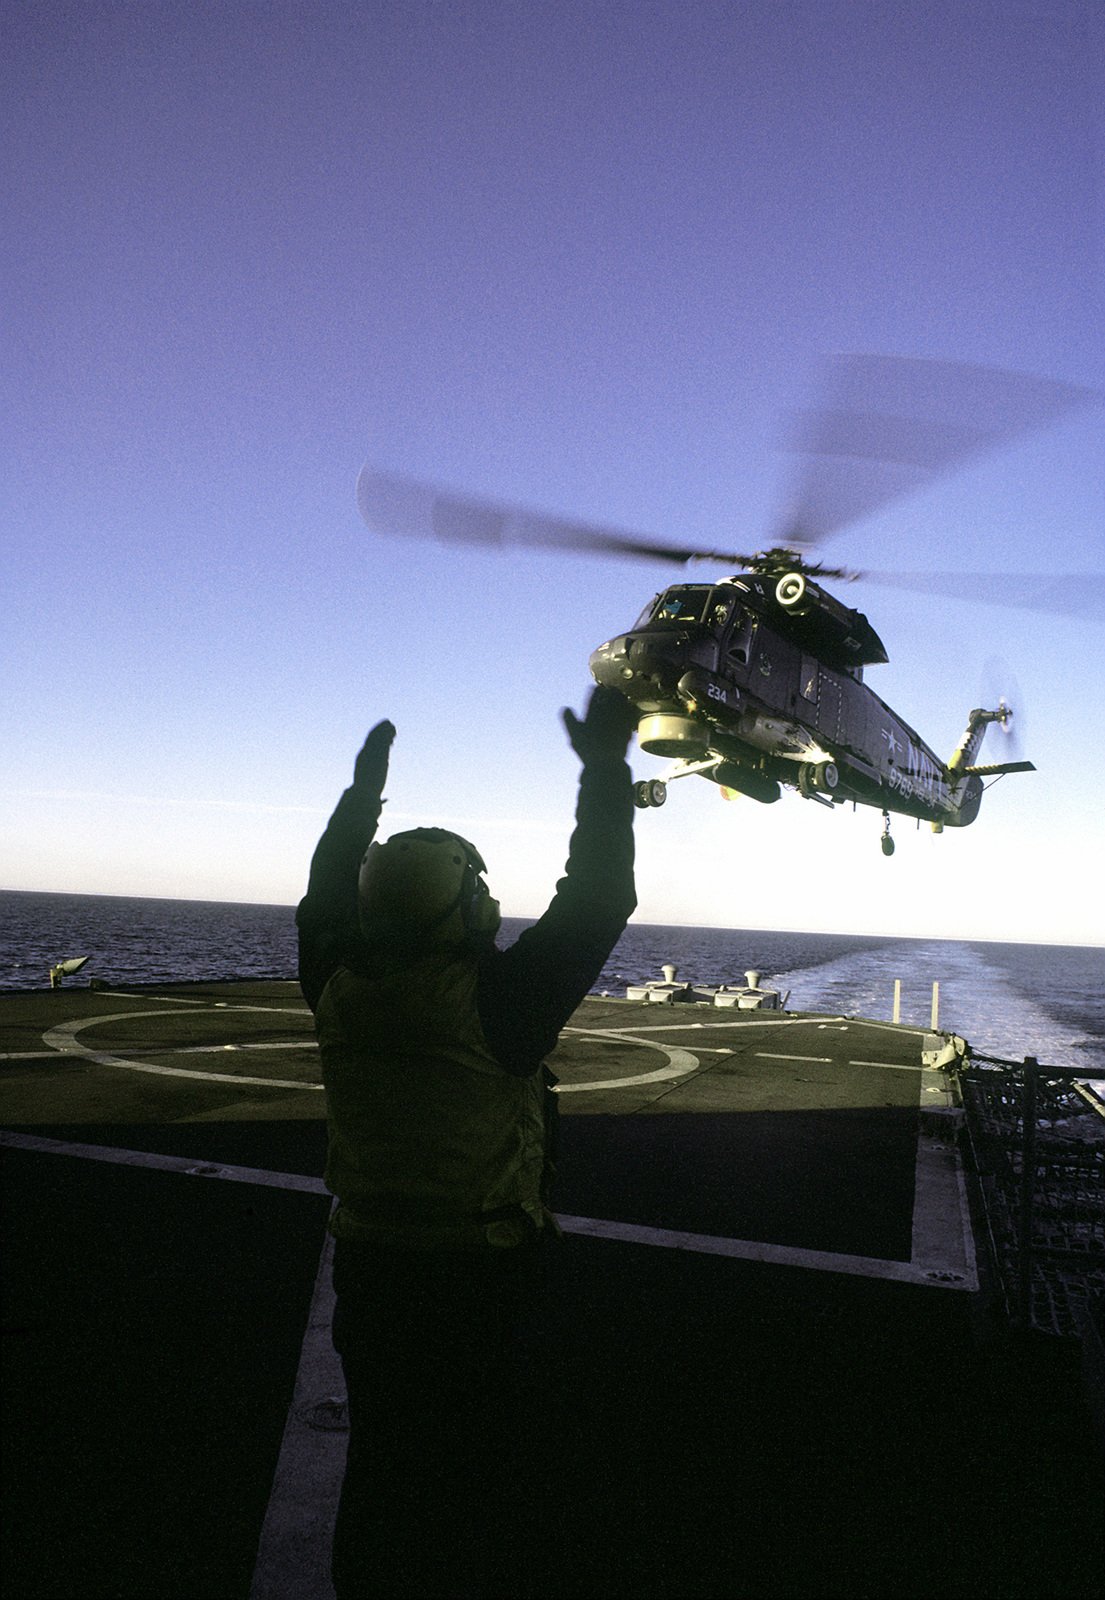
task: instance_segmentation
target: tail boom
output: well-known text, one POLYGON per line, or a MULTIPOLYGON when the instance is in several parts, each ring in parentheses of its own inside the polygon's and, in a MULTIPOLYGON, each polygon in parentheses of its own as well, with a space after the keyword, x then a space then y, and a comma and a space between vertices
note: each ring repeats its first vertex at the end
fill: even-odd
POLYGON ((970 712, 965 732, 947 764, 951 809, 944 818, 932 824, 934 832, 940 832, 945 825, 957 827, 969 825, 977 817, 984 789, 983 778, 1000 776, 1007 773, 1036 771, 1031 761, 979 764, 976 760, 988 727, 994 723, 1005 726, 1013 713, 1004 703, 995 710, 976 708, 970 712))

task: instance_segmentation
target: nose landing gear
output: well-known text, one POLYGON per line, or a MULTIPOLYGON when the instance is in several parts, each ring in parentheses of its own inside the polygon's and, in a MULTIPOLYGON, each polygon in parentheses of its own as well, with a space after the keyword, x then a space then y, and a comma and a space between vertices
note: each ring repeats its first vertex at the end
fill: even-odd
POLYGON ((666 783, 659 779, 654 779, 634 783, 634 803, 637 808, 661 807, 665 802, 667 797, 667 790, 666 783))
POLYGON ((713 771, 721 765, 723 758, 718 753, 699 759, 681 759, 665 770, 663 777, 636 782, 633 787, 635 805, 639 808, 662 807, 667 797, 667 786, 671 781, 697 773, 713 771))

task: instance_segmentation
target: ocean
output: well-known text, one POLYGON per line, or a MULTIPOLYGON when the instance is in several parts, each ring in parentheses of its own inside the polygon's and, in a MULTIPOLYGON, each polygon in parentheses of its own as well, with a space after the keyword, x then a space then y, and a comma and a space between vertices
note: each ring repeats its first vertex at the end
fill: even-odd
MULTIPOLYGON (((901 1021, 927 1027, 934 981, 939 983, 939 1025, 966 1038, 977 1052, 1015 1061, 1032 1054, 1043 1063, 1084 1068, 1088 1077, 1105 1077, 1105 947, 1033 945, 756 930, 676 927, 631 923, 594 988, 619 995, 628 984, 661 978, 664 964, 675 965, 680 979, 704 985, 741 984, 747 969, 758 969, 764 983, 788 993, 791 1009, 890 1019, 896 978, 902 983, 901 1021)), ((292 979, 297 974, 294 908, 286 906, 0 891, 0 991, 44 988, 53 963, 88 955, 88 964, 67 983, 80 986, 94 978, 118 985, 242 978, 292 979)), ((509 944, 528 923, 506 918, 499 942, 509 944)))

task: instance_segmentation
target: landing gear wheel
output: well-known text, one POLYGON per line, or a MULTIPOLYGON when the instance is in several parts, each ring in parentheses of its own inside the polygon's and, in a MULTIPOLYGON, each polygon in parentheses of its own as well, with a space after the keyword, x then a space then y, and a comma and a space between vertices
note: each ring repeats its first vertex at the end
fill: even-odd
POLYGON ((667 797, 667 790, 666 785, 661 779, 638 781, 634 786, 634 802, 637 807, 642 809, 662 806, 665 802, 667 797))
POLYGON ((833 761, 825 760, 818 763, 807 762, 800 765, 799 772, 799 791, 806 797, 818 794, 832 794, 839 785, 839 769, 833 761))
POLYGON ((888 857, 893 855, 895 850, 895 842, 890 834, 890 815, 884 809, 883 813, 884 829, 880 840, 880 844, 883 854, 888 857))

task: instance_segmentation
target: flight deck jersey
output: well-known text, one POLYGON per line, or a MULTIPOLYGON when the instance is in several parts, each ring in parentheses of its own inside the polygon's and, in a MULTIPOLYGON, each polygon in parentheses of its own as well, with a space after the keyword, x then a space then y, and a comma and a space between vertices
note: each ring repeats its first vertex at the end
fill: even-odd
POLYGON ((317 1028, 328 1111, 329 1144, 325 1182, 339 1202, 330 1226, 335 1236, 413 1248, 514 1245, 544 1224, 541 1190, 545 1156, 544 1085, 539 1072, 520 1076, 506 1071, 489 1050, 477 1012, 478 958, 443 950, 404 970, 380 978, 340 968, 327 983, 318 1007, 317 1028))

